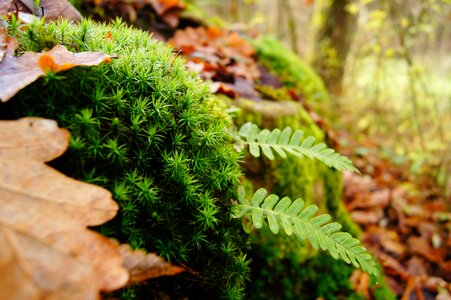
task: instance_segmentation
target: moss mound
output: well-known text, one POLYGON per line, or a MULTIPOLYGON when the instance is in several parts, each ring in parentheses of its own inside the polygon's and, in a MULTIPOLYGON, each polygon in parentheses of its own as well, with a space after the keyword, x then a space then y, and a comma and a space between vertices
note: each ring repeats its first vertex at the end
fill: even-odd
MULTIPOLYGON (((311 247, 302 247, 283 234, 275 236, 267 229, 252 233, 249 255, 252 259, 251 266, 252 283, 249 293, 252 299, 313 299, 321 298, 328 299, 364 299, 353 291, 349 279, 354 268, 340 261, 335 260, 321 252, 316 251, 311 247)), ((342 202, 342 178, 341 173, 329 168, 320 162, 309 159, 302 160, 289 155, 287 159, 271 161, 264 158, 246 158, 245 168, 247 180, 245 184, 250 193, 262 186, 280 196, 301 197, 308 203, 316 203, 322 211, 331 215, 334 219, 342 224, 344 230, 358 237, 361 230, 351 219, 342 202)), ((256 47, 259 61, 282 80, 284 88, 297 90, 309 100, 326 102, 329 96, 322 81, 313 70, 279 42, 270 38, 263 38, 253 43, 256 47)), ((290 127, 294 130, 300 129, 307 135, 315 137, 318 142, 325 142, 325 133, 317 126, 303 106, 293 101, 287 101, 288 97, 279 98, 274 101, 254 101, 242 98, 233 103, 242 110, 236 121, 240 124, 250 121, 264 128, 270 129, 290 127)))
MULTIPOLYGON (((302 246, 282 233, 275 237, 265 225, 264 230, 253 232, 251 236, 251 246, 248 253, 251 258, 251 279, 252 283, 249 287, 249 294, 252 299, 314 299, 321 297, 328 299, 363 299, 353 291, 350 285, 349 278, 354 268, 323 253, 316 251, 307 245, 302 246)), ((263 158, 255 158, 247 157, 244 166, 246 170, 246 180, 245 185, 250 195, 261 186, 280 196, 288 196, 292 198, 302 197, 307 203, 316 203, 323 212, 330 214, 343 225, 344 230, 356 236, 360 234, 360 229, 350 218, 342 201, 342 182, 340 173, 327 167, 323 163, 307 158, 303 160, 290 155, 286 159, 273 161, 263 158)), ((324 142, 324 133, 313 121, 301 105, 292 101, 256 101, 241 99, 233 103, 241 109, 241 114, 237 119, 238 124, 249 120, 263 128, 273 129, 289 126, 295 130, 300 129, 304 131, 306 135, 314 136, 318 141, 324 142)))
POLYGON ((349 280, 354 268, 341 261, 337 261, 328 255, 323 253, 319 253, 312 255, 313 253, 292 246, 292 242, 288 239, 279 239, 271 238, 271 232, 263 232, 263 235, 254 235, 252 239, 253 243, 261 245, 255 248, 252 259, 252 270, 259 270, 258 274, 251 273, 256 279, 252 287, 251 299, 293 299, 314 300, 320 298, 330 300, 345 299, 362 300, 365 298, 354 291, 349 280))
MULTIPOLYGON (((342 176, 340 172, 329 168, 320 162, 306 158, 302 160, 292 156, 286 158, 272 161, 264 158, 257 159, 248 157, 244 166, 246 170, 246 176, 252 183, 254 189, 264 187, 273 193, 294 198, 301 197, 308 203, 315 203, 322 208, 323 212, 330 214, 335 220, 343 225, 343 230, 357 237, 361 234, 359 227, 351 220, 342 200, 342 176)), ((325 134, 314 122, 302 105, 292 101, 254 101, 246 99, 241 99, 233 103, 241 109, 241 115, 235 120, 240 125, 247 121, 253 122, 263 128, 271 129, 290 127, 294 130, 303 130, 306 136, 313 136, 319 142, 325 142, 325 134)))
POLYGON ((98 229, 103 233, 135 247, 154 251, 174 263, 186 266, 189 271, 180 277, 161 279, 157 283, 121 292, 123 297, 146 299, 170 297, 175 300, 184 297, 213 299, 222 298, 239 299, 243 293, 245 281, 248 275, 248 260, 241 250, 245 235, 238 221, 230 219, 229 208, 241 171, 238 162, 239 156, 232 147, 228 133, 230 124, 218 114, 211 113, 208 89, 198 78, 186 71, 181 60, 174 57, 171 50, 153 39, 146 33, 130 28, 118 21, 110 25, 103 25, 84 20, 78 25, 67 23, 32 24, 23 32, 13 32, 18 38, 21 45, 20 51, 37 51, 46 50, 57 44, 65 44, 72 52, 101 51, 119 57, 108 64, 89 68, 81 67, 42 78, 22 91, 0 111, 11 118, 29 115, 54 119, 71 131, 70 150, 56 162, 56 167, 73 177, 105 187, 112 191, 120 206, 120 213, 114 220, 98 229))
POLYGON ((294 88, 301 92, 304 97, 310 101, 317 102, 327 102, 329 98, 329 95, 323 81, 315 71, 307 64, 303 61, 293 52, 286 47, 285 47, 283 43, 273 38, 266 36, 252 42, 257 52, 258 61, 281 79, 283 85, 289 88, 294 88))

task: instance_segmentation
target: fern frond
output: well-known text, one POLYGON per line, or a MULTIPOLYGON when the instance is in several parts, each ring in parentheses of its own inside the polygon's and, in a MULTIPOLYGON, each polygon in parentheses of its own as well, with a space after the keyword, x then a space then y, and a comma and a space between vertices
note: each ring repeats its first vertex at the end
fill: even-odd
POLYGON ((259 157, 262 152, 268 159, 273 160, 275 157, 273 150, 283 158, 286 158, 286 152, 290 153, 300 158, 306 156, 312 159, 316 159, 324 163, 329 166, 341 171, 348 170, 358 172, 351 162, 348 158, 337 153, 333 149, 329 148, 323 143, 315 144, 315 138, 311 136, 305 137, 303 131, 299 130, 293 131, 290 127, 286 127, 283 131, 279 129, 270 130, 266 129, 261 130, 257 125, 250 123, 246 123, 239 129, 239 136, 245 139, 240 142, 248 145, 251 154, 255 157, 259 157))
POLYGON ((326 214, 313 217, 318 210, 317 205, 310 205, 304 208, 304 202, 300 197, 293 202, 289 197, 285 197, 279 200, 279 196, 272 194, 267 197, 267 191, 263 188, 259 188, 255 193, 250 201, 244 197, 244 193, 242 189, 239 193, 238 202, 233 209, 233 217, 237 218, 248 217, 255 228, 261 228, 265 219, 267 220, 270 230, 277 235, 282 228, 288 236, 294 235, 297 240, 302 242, 308 240, 315 249, 327 250, 335 259, 341 259, 377 277, 380 274, 372 257, 362 245, 359 240, 354 238, 348 233, 339 231, 342 227, 338 222, 328 223, 332 217, 326 214))

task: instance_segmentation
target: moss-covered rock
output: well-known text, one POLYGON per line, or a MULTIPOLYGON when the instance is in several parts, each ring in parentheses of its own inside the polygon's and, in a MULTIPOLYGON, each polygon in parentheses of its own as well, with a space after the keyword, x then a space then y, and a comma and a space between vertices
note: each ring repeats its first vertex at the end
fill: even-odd
MULTIPOLYGON (((301 160, 293 156, 286 157, 288 158, 271 161, 265 158, 256 159, 248 156, 244 165, 247 178, 252 181, 255 188, 264 187, 272 193, 293 198, 302 197, 308 203, 315 203, 322 207, 323 211, 332 215, 334 219, 342 224, 344 230, 356 236, 360 233, 358 226, 351 221, 342 201, 342 185, 341 174, 320 162, 306 158, 301 160)), ((241 114, 235 119, 238 125, 248 121, 252 122, 263 128, 269 129, 290 127, 294 130, 303 130, 306 136, 313 136, 319 142, 324 142, 325 134, 313 121, 304 108, 298 103, 291 101, 254 101, 246 99, 235 100, 234 105, 240 108, 241 114)))
POLYGON ((356 293, 352 288, 349 278, 355 268, 341 261, 337 261, 325 253, 315 253, 309 248, 296 248, 292 246, 293 242, 285 238, 271 238, 271 232, 267 229, 261 234, 253 235, 252 240, 254 246, 252 253, 252 276, 253 282, 250 294, 252 299, 273 299, 288 300, 292 299, 313 300, 320 298, 329 300, 346 299, 364 300, 364 297, 356 293))
POLYGON ((283 43, 273 38, 266 36, 264 36, 252 42, 256 50, 258 59, 259 62, 271 71, 275 73, 285 87, 290 88, 294 88, 299 91, 307 100, 315 102, 327 102, 329 98, 329 95, 323 81, 317 73, 297 55, 286 47, 285 47, 283 43))
MULTIPOLYGON (((299 299, 302 294, 303 299, 315 299, 320 296, 326 299, 340 299, 331 295, 339 295, 342 299, 351 297, 362 298, 353 292, 350 286, 349 277, 354 268, 342 262, 330 258, 323 253, 319 253, 307 245, 302 246, 282 233, 275 237, 265 226, 264 230, 252 233, 252 246, 249 250, 249 254, 252 259, 251 266, 252 283, 249 293, 253 299, 299 299)), ((334 219, 341 223, 344 229, 355 236, 359 236, 360 230, 356 224, 351 221, 342 201, 342 187, 341 174, 319 162, 307 158, 302 160, 290 155, 285 159, 271 161, 267 159, 247 157, 244 166, 246 173, 246 187, 250 194, 259 187, 264 187, 268 190, 280 196, 288 196, 293 199, 301 197, 308 203, 316 203, 323 211, 332 215, 334 219)), ((234 105, 240 108, 241 114, 235 119, 238 125, 250 121, 264 128, 270 129, 290 127, 294 130, 301 129, 308 135, 315 137, 318 142, 324 142, 325 134, 313 121, 304 108, 298 103, 291 101, 254 101, 246 99, 235 100, 234 105)))
POLYGON ((23 90, 1 109, 2 114, 12 118, 30 115, 54 119, 71 131, 70 149, 56 164, 57 168, 73 177, 103 186, 111 190, 120 207, 120 213, 114 220, 98 229, 103 233, 138 248, 154 251, 174 263, 186 266, 187 270, 183 276, 161 279, 156 283, 122 292, 122 297, 144 299, 169 297, 176 299, 187 297, 213 299, 224 298, 239 299, 243 294, 245 280, 248 276, 248 260, 242 250, 245 235, 238 221, 230 219, 229 208, 241 171, 238 163, 239 155, 231 146, 229 132, 230 123, 219 112, 211 113, 208 90, 197 77, 186 71, 181 60, 174 57, 171 49, 152 39, 147 33, 129 28, 118 21, 110 25, 99 25, 85 20, 77 25, 66 23, 32 24, 23 32, 13 32, 19 39, 21 51, 39 51, 46 50, 57 44, 65 44, 72 52, 100 51, 119 57, 110 63, 95 67, 80 67, 56 74, 49 74, 23 90), (113 38, 104 38, 107 33, 113 38))

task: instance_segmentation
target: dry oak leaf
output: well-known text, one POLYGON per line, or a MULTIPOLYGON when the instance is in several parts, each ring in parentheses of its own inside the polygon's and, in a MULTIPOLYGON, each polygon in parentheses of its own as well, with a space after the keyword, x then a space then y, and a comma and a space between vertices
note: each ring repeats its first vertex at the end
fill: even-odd
POLYGON ((7 43, 7 38, 6 29, 4 28, 0 28, 0 63, 2 62, 5 55, 6 55, 7 43))
POLYGON ((10 7, 12 3, 12 0, 0 0, 0 16, 6 15, 7 14, 10 7))
POLYGON ((62 45, 56 45, 49 51, 45 53, 27 52, 19 57, 15 57, 12 51, 7 51, 5 58, 0 64, 0 102, 6 102, 22 89, 47 73, 52 72, 54 73, 62 71, 78 66, 92 66, 97 65, 103 62, 108 62, 112 59, 109 55, 99 52, 87 52, 73 53, 69 51, 62 45))
POLYGON ((118 207, 112 198, 111 193, 100 187, 75 180, 68 177, 48 166, 45 163, 59 156, 67 149, 69 134, 66 130, 58 128, 55 121, 37 118, 24 118, 16 121, 0 121, 0 294, 3 299, 56 299, 74 300, 87 299, 98 299, 100 291, 111 291, 124 286, 128 279, 128 273, 122 266, 122 259, 117 245, 102 235, 87 229, 87 226, 99 225, 113 218, 116 214, 118 207))
POLYGON ((81 20, 81 15, 75 7, 70 4, 67 0, 41 0, 39 5, 43 8, 45 20, 54 20, 60 17, 67 19, 74 20, 81 20))
POLYGON ((40 0, 38 6, 35 0, 15 0, 10 2, 14 2, 14 5, 9 5, 9 11, 19 11, 34 15, 35 16, 40 18, 45 17, 46 21, 55 20, 59 18, 63 18, 75 21, 81 19, 81 15, 75 7, 70 4, 67 0, 40 0))
POLYGON ((181 10, 185 8, 185 5, 178 0, 148 0, 148 1, 157 13, 160 16, 166 13, 171 10, 175 9, 179 9, 181 10))
POLYGON ((128 270, 130 276, 129 280, 129 284, 141 282, 145 280, 163 276, 170 276, 178 274, 184 271, 184 269, 180 267, 172 265, 156 254, 148 253, 148 254, 141 250, 134 250, 127 244, 123 244, 119 247, 124 260, 123 267, 128 270))

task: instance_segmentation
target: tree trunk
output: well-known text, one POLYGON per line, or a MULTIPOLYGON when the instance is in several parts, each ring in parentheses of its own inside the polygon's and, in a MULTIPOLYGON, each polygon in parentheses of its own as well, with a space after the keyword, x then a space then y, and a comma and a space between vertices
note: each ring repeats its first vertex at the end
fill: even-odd
POLYGON ((310 54, 310 60, 315 68, 323 78, 330 92, 335 95, 340 95, 342 91, 342 82, 344 74, 345 63, 354 37, 357 25, 357 14, 351 14, 346 10, 346 6, 352 3, 352 0, 318 0, 316 4, 313 23, 314 29, 312 41, 312 46, 310 54))

